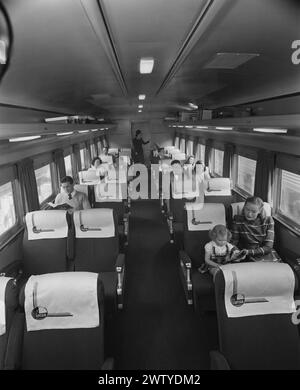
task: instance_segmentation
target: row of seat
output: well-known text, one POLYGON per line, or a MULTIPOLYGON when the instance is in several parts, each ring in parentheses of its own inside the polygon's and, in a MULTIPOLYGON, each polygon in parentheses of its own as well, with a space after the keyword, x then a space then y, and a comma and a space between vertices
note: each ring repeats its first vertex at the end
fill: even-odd
POLYGON ((99 273, 105 289, 105 296, 110 308, 117 306, 122 309, 123 303, 123 283, 125 272, 125 254, 120 252, 119 245, 119 235, 117 217, 112 209, 103 208, 78 211, 70 214, 63 210, 37 211, 26 214, 26 227, 23 238, 23 257, 22 261, 23 279, 33 275, 57 272, 74 271, 86 271, 99 273))
MULTIPOLYGON (((184 211, 183 234, 183 238, 181 248, 179 251, 180 267, 180 272, 188 304, 193 305, 198 311, 206 311, 215 310, 214 287, 212 276, 208 273, 201 274, 197 269, 202 266, 205 261, 205 254, 204 247, 206 243, 210 241, 209 232, 215 225, 221 224, 226 226, 226 215, 225 206, 221 203, 205 203, 203 204, 187 204, 184 211), (200 224, 195 224, 195 220, 200 221, 208 221, 200 224)), ((237 213, 241 213, 244 202, 231 204, 231 213, 232 217, 237 213)), ((271 210, 269 204, 265 203, 264 207, 266 215, 270 215, 271 210)))
POLYGON ((13 279, 5 277, 0 277, 0 299, 3 311, 0 311, 0 370, 11 370, 15 369, 32 370, 62 370, 113 369, 114 362, 112 358, 106 358, 104 343, 105 314, 104 309, 104 288, 98 274, 85 272, 75 273, 57 273, 33 276, 19 289, 13 279))

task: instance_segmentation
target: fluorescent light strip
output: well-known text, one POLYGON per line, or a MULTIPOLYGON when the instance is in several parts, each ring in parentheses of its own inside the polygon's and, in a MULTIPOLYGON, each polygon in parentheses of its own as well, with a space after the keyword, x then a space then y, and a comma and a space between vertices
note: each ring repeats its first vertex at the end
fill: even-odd
POLYGON ((39 135, 35 136, 29 136, 21 137, 11 138, 10 137, 9 142, 21 142, 28 141, 41 138, 41 136, 39 135))
POLYGON ((196 126, 197 129, 208 129, 208 127, 206 126, 196 126))
POLYGON ((45 120, 47 123, 50 122, 64 121, 68 120, 68 117, 66 116, 62 116, 64 117, 60 117, 46 118, 45 120))
POLYGON ((267 128, 255 128, 252 130, 256 132, 269 133, 285 134, 289 131, 287 129, 283 129, 267 128))
POLYGON ((91 130, 80 130, 82 131, 77 131, 80 133, 87 133, 91 130))
POLYGON ((220 130, 233 130, 233 127, 215 127, 215 129, 220 130))
POLYGON ((140 72, 142 74, 148 74, 152 73, 154 65, 154 59, 152 58, 141 58, 139 66, 140 72))
POLYGON ((60 132, 55 135, 59 136, 64 136, 73 134, 73 130, 72 132, 60 132))
POLYGON ((192 107, 193 110, 197 110, 198 108, 198 106, 192 103, 188 103, 191 109, 192 107))
POLYGON ((143 110, 138 110, 139 113, 143 112, 141 111, 143 110))
POLYGON ((143 108, 143 105, 138 105, 138 108, 141 109, 143 108))
POLYGON ((138 97, 139 100, 145 100, 146 96, 145 94, 140 94, 138 97))
POLYGON ((193 126, 187 125, 184 127, 189 129, 193 128, 193 126))
POLYGON ((100 129, 93 129, 90 131, 95 132, 99 130, 100 129))

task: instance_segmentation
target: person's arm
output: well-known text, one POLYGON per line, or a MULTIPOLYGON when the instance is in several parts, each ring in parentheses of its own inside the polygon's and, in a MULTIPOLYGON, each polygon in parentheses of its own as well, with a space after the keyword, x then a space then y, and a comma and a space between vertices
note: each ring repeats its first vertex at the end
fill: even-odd
POLYGON ((142 144, 145 145, 149 143, 150 141, 151 140, 145 141, 142 139, 142 144))
POLYGON ((264 222, 267 224, 267 228, 266 235, 263 242, 261 246, 255 249, 249 250, 247 250, 247 254, 251 256, 255 256, 266 255, 270 253, 273 247, 274 241, 274 221, 272 217, 267 217, 264 222))
POLYGON ((84 210, 87 209, 91 209, 91 207, 87 196, 85 195, 87 194, 83 194, 82 206, 84 210))

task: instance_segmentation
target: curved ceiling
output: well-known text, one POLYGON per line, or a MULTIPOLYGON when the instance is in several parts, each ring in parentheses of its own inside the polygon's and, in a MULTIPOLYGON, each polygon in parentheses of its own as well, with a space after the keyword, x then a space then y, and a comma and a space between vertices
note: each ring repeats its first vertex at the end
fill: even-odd
POLYGON ((300 68, 291 63, 291 43, 299 37, 300 1, 290 0, 128 0, 3 0, 4 5, 10 18, 13 30, 14 44, 9 68, 1 83, 0 92, 0 122, 37 122, 48 116, 60 114, 103 116, 111 118, 137 117, 138 93, 145 93, 144 112, 150 115, 162 115, 171 114, 186 107, 189 101, 206 108, 212 108, 239 104, 280 95, 299 93, 300 81, 300 68), (216 54, 221 53, 251 53, 259 55, 234 69, 212 69, 207 66, 216 54), (139 60, 142 56, 155 58, 154 72, 149 75, 141 75, 138 71, 139 60))

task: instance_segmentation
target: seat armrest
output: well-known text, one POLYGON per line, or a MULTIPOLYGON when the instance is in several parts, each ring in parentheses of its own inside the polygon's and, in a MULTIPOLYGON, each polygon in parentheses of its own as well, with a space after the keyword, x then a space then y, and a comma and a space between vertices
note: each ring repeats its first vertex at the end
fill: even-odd
POLYGON ((104 362, 101 367, 101 370, 105 371, 109 371, 114 369, 114 359, 112 358, 107 358, 104 362))
POLYGON ((210 369, 213 370, 230 370, 230 367, 226 359, 222 353, 218 351, 211 351, 210 354, 210 359, 211 365, 210 369))
POLYGON ((180 261, 186 268, 191 269, 192 267, 192 263, 190 258, 186 252, 181 250, 179 252, 179 257, 180 261))

